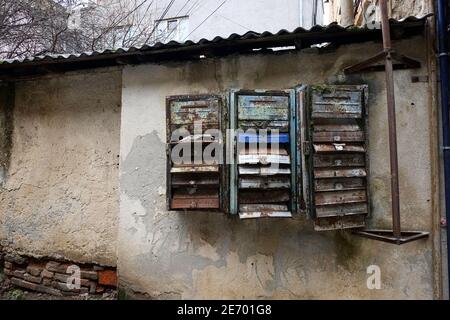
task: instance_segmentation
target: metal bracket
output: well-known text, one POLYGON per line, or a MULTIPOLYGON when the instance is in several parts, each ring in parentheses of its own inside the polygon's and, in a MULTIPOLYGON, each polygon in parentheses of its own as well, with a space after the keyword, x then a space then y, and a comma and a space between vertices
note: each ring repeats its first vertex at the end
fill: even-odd
POLYGON ((345 69, 346 73, 350 73, 359 72, 365 70, 373 70, 373 64, 382 60, 384 60, 382 67, 386 74, 386 88, 387 102, 390 155, 391 187, 392 223, 392 230, 359 229, 353 232, 357 235, 376 240, 392 243, 399 245, 412 241, 428 237, 429 233, 420 231, 402 231, 400 219, 400 201, 398 171, 398 162, 395 114, 395 99, 394 78, 393 71, 395 66, 393 60, 401 61, 397 64, 397 68, 416 68, 420 67, 420 62, 405 56, 396 53, 392 50, 391 45, 390 27, 388 17, 387 0, 380 0, 381 20, 382 24, 383 46, 384 50, 375 56, 365 61, 345 69))
POLYGON ((404 69, 416 69, 421 67, 421 62, 414 59, 404 55, 398 53, 391 49, 389 50, 384 50, 377 54, 363 61, 353 65, 346 67, 343 71, 347 74, 351 74, 361 72, 367 72, 384 71, 385 69, 384 64, 375 64, 384 60, 390 57, 398 62, 393 63, 393 70, 404 69))
POLYGON ((353 234, 363 237, 371 239, 395 244, 399 245, 421 239, 429 237, 429 232, 415 231, 401 231, 399 238, 395 236, 393 230, 369 229, 362 229, 353 231, 353 234))

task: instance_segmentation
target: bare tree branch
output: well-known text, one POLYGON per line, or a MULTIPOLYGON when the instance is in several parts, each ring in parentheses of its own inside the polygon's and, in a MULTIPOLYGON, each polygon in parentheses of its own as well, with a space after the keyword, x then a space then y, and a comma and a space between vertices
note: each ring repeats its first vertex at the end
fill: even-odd
POLYGON ((156 26, 154 22, 156 17, 153 5, 154 0, 111 0, 105 5, 98 5, 102 1, 74 0, 0 0, 0 58, 15 58, 56 53, 70 53, 94 50, 115 49, 119 47, 128 47, 142 45, 146 42, 156 41, 157 36, 153 35, 156 26), (78 21, 74 26, 70 23, 74 19, 78 21))

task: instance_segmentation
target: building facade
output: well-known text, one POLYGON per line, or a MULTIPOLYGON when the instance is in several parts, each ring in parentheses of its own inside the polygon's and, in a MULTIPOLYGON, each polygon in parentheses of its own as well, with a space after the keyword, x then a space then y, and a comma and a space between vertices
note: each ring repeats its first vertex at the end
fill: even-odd
MULTIPOLYGON (((58 59, 26 61, 2 65, 2 122, 10 124, 2 127, 2 185, 0 195, 0 236, 7 272, 15 285, 42 291, 49 290, 43 275, 53 271, 51 288, 63 295, 58 268, 76 264, 83 270, 82 277, 98 278, 97 288, 108 284, 103 273, 117 271, 119 287, 126 296, 162 299, 243 299, 330 299, 438 299, 443 297, 444 275, 442 264, 440 215, 441 207, 438 144, 438 115, 434 87, 437 81, 425 33, 430 31, 422 18, 393 23, 395 49, 421 64, 395 72, 400 173, 401 215, 404 230, 424 231, 428 236, 399 246, 354 235, 354 228, 389 229, 391 225, 389 156, 384 72, 345 73, 344 69, 380 51, 381 33, 376 30, 362 29, 347 31, 338 27, 271 35, 215 41, 188 46, 181 44, 162 48, 58 59), (286 191, 286 179, 269 180, 257 187, 253 196, 265 202, 245 201, 247 189, 259 181, 245 178, 244 170, 266 168, 268 156, 256 163, 241 163, 241 153, 231 151, 235 164, 186 167, 174 165, 167 151, 174 145, 170 133, 179 126, 191 128, 197 118, 206 119, 208 126, 222 129, 267 124, 281 128, 280 141, 287 147, 275 157, 289 177, 286 191), (310 131, 321 126, 325 131, 308 142, 305 123, 301 118, 307 110, 313 110, 310 131), (314 48, 311 41, 321 43, 324 39, 339 45, 329 48, 314 48), (380 286, 369 282, 374 271, 380 274, 380 286), (316 157, 312 165, 304 167, 302 161, 307 155, 316 157), (334 128, 332 141, 327 140, 326 128, 334 128), (49 61, 56 63, 50 72, 44 67, 49 61), (296 46, 293 50, 273 50, 268 49, 296 46), (38 268, 37 276, 31 278, 29 272, 38 268), (332 176, 318 182, 331 169, 332 176), (319 155, 332 147, 331 154, 319 155), (328 117, 330 110, 340 116, 328 117), (427 81, 411 81, 425 76, 427 81)), ((232 140, 223 139, 221 145, 228 149, 232 140)), ((86 282, 86 290, 91 290, 93 284, 86 282)))

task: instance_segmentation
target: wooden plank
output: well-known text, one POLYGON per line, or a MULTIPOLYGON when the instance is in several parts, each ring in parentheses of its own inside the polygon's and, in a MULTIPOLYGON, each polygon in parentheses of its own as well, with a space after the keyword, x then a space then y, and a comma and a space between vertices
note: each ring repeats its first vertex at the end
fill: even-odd
POLYGON ((288 154, 287 150, 286 149, 281 147, 275 148, 273 148, 269 146, 265 147, 267 148, 260 147, 250 148, 243 148, 239 150, 239 155, 260 155, 264 156, 269 155, 278 155, 287 156, 288 154))
POLYGON ((240 205, 241 204, 260 204, 277 203, 286 202, 290 200, 290 190, 275 190, 267 191, 263 190, 258 192, 241 190, 238 195, 240 205))
POLYGON ((187 188, 182 190, 178 189, 174 192, 171 200, 171 209, 210 209, 219 208, 220 204, 219 199, 219 193, 217 190, 203 189, 191 188, 187 188))
POLYGON ((293 217, 289 210, 287 205, 265 204, 259 204, 255 205, 253 204, 251 205, 240 205, 239 210, 239 214, 241 219, 248 219, 268 217, 277 217, 284 218, 293 217))
POLYGON ((271 178, 257 177, 250 177, 246 178, 239 178, 239 188, 244 189, 275 189, 290 188, 291 184, 290 181, 290 177, 275 177, 271 178))
POLYGON ((288 206, 286 205, 272 204, 245 204, 239 206, 239 210, 243 212, 261 212, 284 211, 288 211, 288 206))
POLYGON ((361 142, 365 141, 365 136, 363 131, 339 131, 335 132, 314 132, 313 135, 313 142, 361 142))
POLYGON ((322 206, 317 206, 315 211, 318 218, 325 217, 331 217, 351 215, 368 214, 368 203, 351 203, 349 204, 332 205, 322 206))
POLYGON ((312 119, 325 118, 361 118, 362 114, 361 107, 360 105, 342 104, 341 105, 329 104, 314 104, 313 108, 312 119))
POLYGON ((366 182, 364 178, 339 178, 337 179, 318 179, 314 181, 315 192, 336 191, 349 190, 366 189, 366 182))
POLYGON ((173 199, 196 199, 194 198, 203 199, 211 199, 218 198, 219 194, 218 190, 208 189, 198 189, 194 187, 195 188, 189 188, 177 190, 173 193, 173 199))
POLYGON ((219 139, 218 135, 214 136, 210 134, 197 134, 195 135, 191 135, 183 138, 179 140, 173 140, 170 142, 183 143, 196 143, 201 142, 206 143, 210 143, 217 142, 215 143, 221 142, 217 139, 219 139))
POLYGON ((330 169, 322 169, 314 170, 314 178, 317 179, 338 178, 345 178, 362 177, 366 177, 367 174, 365 168, 354 168, 350 169, 334 169, 336 170, 330 169))
POLYGON ((218 99, 211 99, 209 100, 202 100, 180 101, 171 101, 170 109, 171 113, 170 116, 171 124, 190 124, 196 121, 200 121, 217 122, 218 124, 219 104, 218 99))
MULTIPOLYGON (((313 128, 313 132, 347 132, 362 131, 362 128, 357 124, 351 124, 347 123, 348 121, 347 119, 345 123, 336 123, 337 120, 327 120, 329 121, 333 121, 332 123, 328 123, 314 124, 313 128)), ((350 120, 355 122, 357 121, 355 120, 350 120)), ((321 120, 324 121, 326 120, 321 120)))
MULTIPOLYGON (((174 131, 178 130, 181 132, 188 132, 191 134, 195 133, 194 132, 194 123, 187 123, 183 124, 174 124, 170 125, 170 132, 174 132, 174 131)), ((217 122, 202 121, 202 132, 213 129, 216 130, 219 128, 219 123, 217 122)))
POLYGON ((290 164, 290 160, 289 156, 278 155, 264 154, 266 155, 260 154, 253 154, 255 155, 249 154, 251 155, 239 155, 239 164, 270 164, 268 163, 277 164, 290 164))
POLYGON ((260 175, 264 176, 279 175, 287 175, 291 174, 291 172, 290 168, 273 167, 275 168, 269 167, 252 166, 246 165, 240 165, 238 170, 240 175, 260 175))
POLYGON ((245 133, 240 133, 238 136, 238 142, 243 143, 288 143, 289 141, 289 134, 287 133, 276 133, 278 134, 272 133, 260 134, 247 132, 245 133))
POLYGON ((335 143, 331 144, 313 144, 314 150, 315 152, 320 153, 328 153, 347 152, 365 152, 365 150, 364 146, 360 145, 341 143, 335 143))
POLYGON ((172 167, 170 172, 173 173, 185 173, 206 172, 219 172, 219 165, 177 165, 173 167, 172 167))
POLYGON ((312 96, 312 118, 361 118, 362 114, 362 96, 360 91, 336 91, 331 93, 315 92, 312 96))
POLYGON ((326 231, 343 229, 347 229, 360 228, 365 227, 365 215, 352 215, 350 216, 334 217, 324 218, 320 218, 315 220, 314 227, 315 231, 326 231))
POLYGON ((182 199, 172 199, 171 202, 171 208, 175 210, 178 209, 218 209, 220 206, 219 202, 219 198, 218 197, 216 198, 205 198, 207 199, 200 198, 196 198, 188 199, 190 198, 182 199))
POLYGON ((174 187, 197 186, 215 186, 219 187, 219 178, 217 174, 214 178, 214 176, 208 176, 210 175, 204 176, 205 175, 200 176, 196 175, 189 174, 191 175, 182 174, 184 175, 174 175, 173 174, 171 183, 174 187))
POLYGON ((257 211, 259 212, 239 212, 239 215, 241 219, 248 219, 267 218, 292 218, 292 215, 290 211, 279 211, 265 212, 261 212, 257 211))
POLYGON ((274 96, 252 95, 239 95, 238 100, 238 120, 289 120, 289 98, 286 96, 274 96))
POLYGON ((240 120, 242 121, 238 121, 238 128, 240 128, 244 130, 251 129, 256 129, 254 130, 263 129, 275 129, 281 131, 279 132, 284 132, 289 130, 289 122, 287 121, 283 121, 275 120, 271 121, 261 120, 240 120))
POLYGON ((328 192, 316 192, 314 196, 316 206, 341 204, 350 203, 367 202, 366 190, 353 190, 355 191, 350 191, 328 192))
POLYGON ((361 166, 365 166, 365 154, 315 154, 313 157, 314 168, 335 167, 340 167, 361 166))

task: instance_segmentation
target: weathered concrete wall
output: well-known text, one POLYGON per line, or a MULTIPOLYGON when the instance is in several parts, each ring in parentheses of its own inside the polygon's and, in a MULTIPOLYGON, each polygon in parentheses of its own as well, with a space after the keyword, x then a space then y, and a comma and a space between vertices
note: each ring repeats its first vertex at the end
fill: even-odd
MULTIPOLYGON (((145 293, 154 298, 365 298, 403 298, 432 299, 436 293, 433 282, 434 270, 432 238, 399 246, 359 238, 343 232, 313 232, 312 222, 301 216, 286 220, 260 220, 244 221, 218 213, 187 213, 167 212, 165 208, 165 96, 193 93, 226 93, 229 88, 262 89, 291 88, 299 84, 336 83, 365 83, 369 85, 371 191, 373 217, 369 224, 378 227, 390 227, 390 184, 387 123, 384 83, 384 73, 370 73, 345 79, 341 74, 341 68, 380 51, 380 44, 371 43, 341 47, 336 52, 317 55, 304 52, 273 55, 233 56, 216 61, 206 60, 184 64, 146 65, 125 67, 123 75, 122 121, 121 131, 120 208, 118 252, 118 271, 121 285, 125 290, 145 293), (368 265, 381 266, 382 290, 369 290, 366 285, 368 265)), ((398 110, 398 136, 403 227, 407 229, 431 230, 438 213, 433 211, 431 187, 436 182, 430 173, 434 160, 430 156, 432 129, 429 124, 433 115, 428 100, 428 83, 411 83, 411 75, 427 74, 426 68, 395 72, 398 110)), ((399 51, 422 60, 426 66, 423 38, 417 38, 394 44, 399 51)))
POLYGON ((54 76, 16 83, 16 90, 10 163, 5 182, 0 190, 0 238, 5 244, 5 249, 13 249, 26 255, 58 257, 83 262, 94 262, 110 265, 116 265, 116 245, 118 204, 118 168, 121 91, 121 71, 116 69, 54 76))

